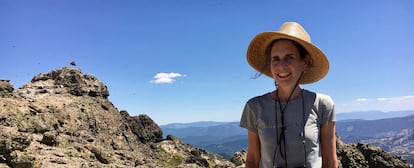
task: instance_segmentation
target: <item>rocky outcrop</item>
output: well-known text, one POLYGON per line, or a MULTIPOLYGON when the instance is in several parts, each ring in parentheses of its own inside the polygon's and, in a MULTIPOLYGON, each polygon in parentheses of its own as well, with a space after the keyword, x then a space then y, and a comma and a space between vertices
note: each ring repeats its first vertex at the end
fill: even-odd
POLYGON ((87 74, 82 74, 80 69, 76 69, 65 67, 64 68, 51 71, 51 72, 43 74, 39 74, 32 79, 31 82, 25 85, 16 92, 21 96, 28 98, 38 98, 55 94, 63 94, 68 93, 75 96, 80 96, 87 95, 91 97, 100 97, 105 99, 109 96, 109 92, 106 85, 105 85, 95 77, 91 75, 87 74))
POLYGON ((162 132, 158 125, 145 115, 131 116, 125 111, 120 112, 108 99, 109 93, 107 86, 92 75, 82 74, 80 69, 64 67, 53 71, 35 76, 32 81, 15 90, 8 80, 0 80, 0 167, 117 167, 207 167, 224 166, 233 167, 233 163, 223 160, 218 156, 182 143, 176 140, 168 139, 162 139, 162 132))
POLYGON ((412 168, 412 166, 400 157, 386 152, 380 148, 369 144, 360 144, 362 143, 354 144, 344 144, 338 137, 337 142, 337 154, 339 162, 339 168, 364 168, 368 167, 377 168, 412 168))
POLYGON ((161 129, 151 118, 144 114, 143 115, 135 116, 131 117, 128 113, 128 112, 124 110, 120 112, 124 120, 129 126, 131 130, 137 137, 142 143, 155 142, 161 141, 163 137, 162 136, 162 131, 161 129))
POLYGON ((247 152, 248 151, 242 150, 240 151, 235 153, 231 159, 230 159, 236 166, 245 167, 247 152))
POLYGON ((14 89, 12 84, 11 84, 9 80, 0 80, 0 98, 3 98, 12 96, 13 92, 14 89))

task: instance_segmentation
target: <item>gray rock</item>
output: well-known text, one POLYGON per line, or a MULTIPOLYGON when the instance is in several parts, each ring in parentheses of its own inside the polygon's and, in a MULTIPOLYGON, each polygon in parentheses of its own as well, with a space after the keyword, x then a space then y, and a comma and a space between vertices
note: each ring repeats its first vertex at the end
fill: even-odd
POLYGON ((8 97, 12 96, 14 90, 13 86, 10 82, 10 80, 4 80, 0 79, 0 97, 8 97))
POLYGON ((243 150, 240 151, 235 153, 231 159, 231 163, 232 162, 237 166, 243 166, 246 162, 247 151, 243 150))
MULTIPOLYGON (((43 73, 39 74, 32 78, 31 83, 24 85, 21 89, 29 88, 30 93, 43 94, 50 92, 51 93, 56 93, 60 94, 65 92, 76 96, 80 96, 87 95, 93 97, 101 97, 106 99, 109 95, 109 92, 106 85, 105 85, 95 77, 91 75, 86 74, 82 74, 81 70, 73 68, 68 67, 64 67, 61 69, 54 70, 48 73, 43 73)), ((23 96, 34 97, 28 95, 24 93, 19 94, 23 96)))
POLYGON ((156 142, 161 141, 163 137, 161 128, 149 117, 146 115, 142 114, 138 116, 134 116, 134 117, 129 116, 128 112, 124 110, 120 112, 123 118, 131 129, 131 130, 137 137, 142 143, 152 142, 156 142))
POLYGON ((45 132, 43 135, 43 137, 41 141, 41 143, 49 146, 54 146, 58 145, 57 139, 55 133, 49 132, 45 132))
POLYGON ((367 167, 384 168, 412 168, 412 166, 400 157, 386 152, 380 148, 369 144, 344 144, 338 137, 337 142, 337 154, 339 162, 339 168, 345 168, 352 167, 359 168, 359 167, 363 168, 367 167))

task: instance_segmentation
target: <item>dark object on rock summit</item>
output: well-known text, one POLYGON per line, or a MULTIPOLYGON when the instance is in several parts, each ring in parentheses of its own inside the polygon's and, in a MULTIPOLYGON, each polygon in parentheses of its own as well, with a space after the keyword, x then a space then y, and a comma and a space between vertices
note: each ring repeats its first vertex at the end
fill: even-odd
POLYGON ((75 66, 76 66, 76 65, 75 61, 73 61, 69 63, 71 64, 69 65, 75 66))

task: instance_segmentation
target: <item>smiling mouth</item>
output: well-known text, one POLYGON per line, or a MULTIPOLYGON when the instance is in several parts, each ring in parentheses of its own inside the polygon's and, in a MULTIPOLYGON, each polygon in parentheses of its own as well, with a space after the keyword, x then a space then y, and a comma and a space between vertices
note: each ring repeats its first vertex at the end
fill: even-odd
POLYGON ((286 78, 290 76, 292 74, 290 73, 280 73, 279 72, 278 77, 282 78, 286 78))

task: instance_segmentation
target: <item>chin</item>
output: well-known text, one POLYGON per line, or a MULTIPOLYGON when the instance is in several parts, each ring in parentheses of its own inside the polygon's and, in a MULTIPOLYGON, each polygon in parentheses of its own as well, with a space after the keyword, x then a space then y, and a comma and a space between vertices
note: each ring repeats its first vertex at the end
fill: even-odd
POLYGON ((276 80, 276 83, 281 86, 283 85, 284 86, 288 86, 293 85, 296 83, 291 81, 293 80, 276 80))

